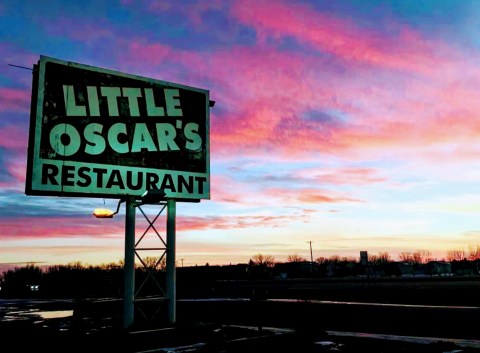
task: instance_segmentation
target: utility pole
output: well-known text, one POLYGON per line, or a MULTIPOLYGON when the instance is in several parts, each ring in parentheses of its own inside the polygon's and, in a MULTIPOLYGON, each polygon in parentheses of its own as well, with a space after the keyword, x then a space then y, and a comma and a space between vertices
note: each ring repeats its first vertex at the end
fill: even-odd
POLYGON ((310 269, 311 274, 313 271, 313 258, 312 245, 312 241, 308 241, 308 242, 310 246, 310 254, 311 256, 310 269))
POLYGON ((312 241, 308 241, 309 245, 310 243, 310 248, 311 262, 313 265, 313 258, 312 245, 312 241))

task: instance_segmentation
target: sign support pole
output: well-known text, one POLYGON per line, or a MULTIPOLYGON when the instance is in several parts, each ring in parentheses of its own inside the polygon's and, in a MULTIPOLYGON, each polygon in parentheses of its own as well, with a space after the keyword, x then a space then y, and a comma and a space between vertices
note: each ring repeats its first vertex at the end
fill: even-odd
POLYGON ((124 275, 124 309, 123 326, 126 330, 131 327, 134 321, 134 304, 135 282, 135 200, 133 197, 129 197, 126 202, 125 234, 125 252, 124 275))
POLYGON ((168 299, 168 320, 171 325, 176 324, 176 279, 175 256, 175 243, 176 221, 176 200, 170 198, 167 202, 167 223, 166 227, 167 233, 166 265, 166 287, 168 299))

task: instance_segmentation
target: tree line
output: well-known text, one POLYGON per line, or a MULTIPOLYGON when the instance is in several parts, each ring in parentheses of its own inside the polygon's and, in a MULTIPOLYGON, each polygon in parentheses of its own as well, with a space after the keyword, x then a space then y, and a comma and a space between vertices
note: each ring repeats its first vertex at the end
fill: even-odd
MULTIPOLYGON (((248 263, 233 265, 213 265, 177 267, 177 286, 180 291, 187 291, 196 286, 205 285, 214 281, 231 280, 248 280, 293 278, 308 277, 312 278, 377 276, 398 277, 406 273, 414 275, 420 270, 425 274, 440 275, 444 272, 478 274, 480 269, 480 245, 467 250, 457 249, 448 251, 445 259, 434 259, 429 251, 421 250, 399 253, 399 261, 394 261, 388 252, 380 252, 368 256, 368 264, 362 264, 359 258, 334 255, 329 257, 318 257, 312 262, 298 254, 289 254, 285 262, 278 262, 273 255, 258 253, 252 256, 248 263), (442 262, 452 266, 446 270, 439 270, 438 266, 428 266, 436 262, 442 262)), ((30 296, 34 295, 48 297, 119 297, 123 296, 124 265, 122 261, 93 266, 78 262, 41 268, 33 263, 5 271, 0 276, 0 295, 10 297, 30 296)), ((145 296, 158 291, 158 286, 165 285, 165 273, 166 263, 164 257, 145 257, 136 267, 135 274, 136 282, 142 283, 142 290, 145 296)))

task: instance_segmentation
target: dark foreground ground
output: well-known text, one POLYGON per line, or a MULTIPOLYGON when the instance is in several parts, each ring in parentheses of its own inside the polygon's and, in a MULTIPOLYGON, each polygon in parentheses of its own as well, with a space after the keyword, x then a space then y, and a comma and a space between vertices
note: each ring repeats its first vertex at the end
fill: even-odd
POLYGON ((191 322, 171 327, 124 331, 118 324, 108 319, 101 322, 85 318, 79 319, 71 318, 53 319, 20 320, 0 323, 0 351, 5 353, 14 352, 141 352, 178 353, 182 352, 201 353, 254 353, 258 352, 279 353, 313 353, 317 352, 362 353, 438 353, 451 352, 480 353, 480 342, 466 341, 452 341, 444 339, 430 339, 414 337, 391 337, 385 335, 381 337, 353 336, 346 332, 320 331, 307 331, 295 329, 282 329, 266 327, 261 328, 248 326, 222 325, 214 323, 191 322))
POLYGON ((170 352, 217 353, 245 352, 249 353, 262 352, 332 352, 401 353, 480 352, 480 290, 480 282, 476 280, 463 281, 440 281, 390 282, 370 284, 358 283, 293 282, 279 285, 265 282, 253 284, 224 283, 210 290, 211 297, 191 300, 179 299, 177 306, 177 324, 172 327, 160 318, 165 317, 164 308, 157 302, 138 304, 135 311, 136 324, 128 330, 122 328, 122 300, 0 300, 0 352, 170 352), (263 293, 263 297, 244 297, 253 290, 263 293))

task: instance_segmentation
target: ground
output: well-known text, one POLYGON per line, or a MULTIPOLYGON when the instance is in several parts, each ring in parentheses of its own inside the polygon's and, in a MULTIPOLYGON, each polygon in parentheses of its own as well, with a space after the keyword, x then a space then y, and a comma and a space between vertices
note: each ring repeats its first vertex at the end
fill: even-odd
POLYGON ((348 353, 353 352, 384 353, 436 353, 451 352, 480 353, 480 341, 449 341, 445 339, 431 340, 416 340, 385 335, 349 335, 345 332, 310 329, 283 329, 268 327, 244 326, 211 322, 192 321, 180 323, 174 326, 152 327, 138 327, 128 330, 122 329, 122 323, 115 317, 88 316, 84 310, 82 315, 68 315, 76 306, 76 301, 64 300, 5 300, 0 303, 0 351, 6 353, 39 351, 52 353, 59 352, 156 352, 228 353, 239 352, 253 353, 258 352, 280 353, 293 352, 333 352, 348 353))

